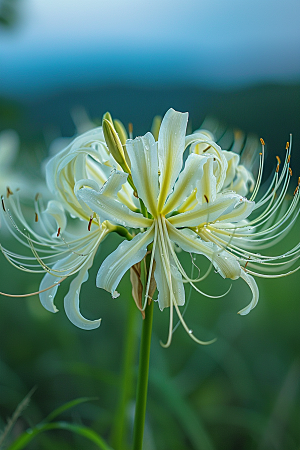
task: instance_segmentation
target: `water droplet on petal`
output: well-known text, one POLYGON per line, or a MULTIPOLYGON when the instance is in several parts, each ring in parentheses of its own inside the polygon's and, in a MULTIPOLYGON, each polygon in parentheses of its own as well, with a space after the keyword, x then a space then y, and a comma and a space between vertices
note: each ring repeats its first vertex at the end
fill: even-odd
POLYGON ((189 332, 189 334, 193 334, 193 330, 191 329, 187 332, 189 332))

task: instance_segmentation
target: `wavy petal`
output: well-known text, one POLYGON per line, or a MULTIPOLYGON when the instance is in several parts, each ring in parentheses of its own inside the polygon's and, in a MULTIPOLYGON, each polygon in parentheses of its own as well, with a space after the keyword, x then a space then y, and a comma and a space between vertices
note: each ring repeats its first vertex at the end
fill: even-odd
POLYGON ((255 206, 255 202, 247 200, 246 198, 242 198, 244 199, 238 203, 237 204, 235 208, 230 212, 221 216, 219 220, 223 223, 224 222, 228 222, 235 223, 240 222, 245 219, 249 217, 255 206))
POLYGON ((236 169, 238 165, 240 160, 240 156, 232 151, 227 151, 223 150, 222 152, 226 159, 228 165, 226 173, 226 177, 224 181, 223 188, 224 188, 230 185, 235 177, 236 173, 236 169))
POLYGON ((217 188, 217 193, 222 189, 226 175, 228 165, 226 159, 220 146, 216 144, 216 143, 203 133, 194 133, 194 134, 187 136, 185 142, 185 146, 191 145, 190 152, 193 153, 211 155, 216 159, 217 166, 214 170, 216 176, 217 188))
POLYGON ((160 175, 160 191, 158 203, 158 211, 161 211, 168 196, 171 192, 175 182, 182 168, 183 154, 185 147, 185 135, 188 118, 188 113, 183 113, 177 112, 171 108, 166 113, 162 121, 159 133, 158 142, 158 152, 160 175))
POLYGON ((89 276, 88 271, 92 265, 94 260, 95 252, 94 252, 78 273, 76 277, 70 284, 69 292, 64 299, 64 306, 66 314, 70 321, 76 326, 82 329, 89 330, 94 329, 99 327, 102 319, 94 320, 89 320, 83 317, 79 309, 79 297, 82 283, 86 282, 89 276))
POLYGON ((247 306, 238 312, 238 314, 245 315, 249 313, 257 304, 259 299, 259 290, 255 280, 252 276, 248 274, 243 270, 241 270, 241 274, 240 277, 247 283, 250 288, 252 292, 252 299, 248 306, 247 306))
POLYGON ((53 275, 50 273, 46 273, 41 282, 39 288, 40 291, 44 290, 53 285, 56 284, 55 286, 45 291, 40 293, 39 296, 42 306, 47 310, 54 313, 58 311, 58 310, 54 304, 54 299, 56 295, 59 284, 58 284, 59 279, 67 275, 71 271, 70 267, 74 264, 72 264, 78 256, 74 254, 69 254, 68 256, 56 262, 52 268, 53 273, 57 273, 57 276, 53 275))
POLYGON ((143 233, 140 233, 134 237, 131 241, 123 241, 114 252, 111 253, 103 262, 98 272, 96 282, 97 287, 102 288, 111 293, 113 297, 117 297, 119 295, 116 291, 117 286, 125 273, 131 267, 143 259, 147 251, 147 247, 153 239, 154 233, 154 227, 152 226, 149 230, 143 233))
POLYGON ((202 177, 198 179, 197 188, 197 192, 196 196, 199 203, 201 204, 213 202, 215 201, 217 193, 216 177, 214 174, 214 162, 212 157, 208 157, 206 161, 203 168, 203 173, 202 177))
POLYGON ((126 147, 131 163, 131 171, 134 184, 137 190, 138 195, 143 201, 148 211, 154 216, 156 216, 157 208, 157 201, 159 193, 158 176, 158 165, 157 144, 152 134, 148 132, 145 136, 139 137, 133 140, 126 140, 126 147))
POLYGON ((255 185, 255 181, 253 176, 252 173, 247 170, 244 166, 240 165, 236 167, 236 176, 232 183, 231 187, 234 191, 243 196, 247 195, 249 191, 252 192, 255 185))
POLYGON ((183 170, 180 174, 178 180, 175 185, 174 192, 170 195, 164 208, 162 213, 165 215, 172 211, 177 209, 190 195, 193 192, 197 185, 198 180, 202 179, 203 175, 203 166, 206 162, 207 158, 201 155, 194 154, 190 154, 187 159, 183 170))
POLYGON ((112 173, 107 182, 99 192, 93 189, 87 188, 79 189, 76 194, 79 200, 81 200, 90 207, 92 211, 99 215, 101 221, 110 220, 121 225, 136 228, 151 226, 152 220, 145 218, 142 214, 131 211, 129 208, 118 200, 117 195, 123 183, 126 182, 127 176, 125 173, 116 171, 112 173))
POLYGON ((197 205, 193 210, 189 211, 173 216, 168 219, 170 223, 178 227, 192 227, 199 226, 206 223, 213 222, 217 220, 221 220, 222 216, 226 214, 229 214, 242 199, 239 195, 234 193, 230 194, 221 194, 214 202, 210 203, 206 203, 202 205, 197 205))
POLYGON ((64 209, 60 202, 53 200, 52 200, 48 202, 47 207, 45 211, 43 211, 43 214, 48 214, 52 216, 56 221, 58 228, 60 228, 62 233, 64 231, 66 227, 67 221, 64 209))
POLYGON ((208 258, 223 278, 237 279, 241 274, 241 268, 237 259, 221 248, 210 242, 205 242, 198 237, 198 235, 189 229, 178 230, 167 222, 169 233, 171 239, 186 252, 201 254, 208 258))

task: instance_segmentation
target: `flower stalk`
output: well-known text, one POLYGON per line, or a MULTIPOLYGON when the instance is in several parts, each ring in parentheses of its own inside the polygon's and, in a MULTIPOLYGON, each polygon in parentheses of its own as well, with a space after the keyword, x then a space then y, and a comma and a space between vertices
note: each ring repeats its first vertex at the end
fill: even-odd
POLYGON ((151 338, 152 333, 153 311, 153 301, 146 305, 145 314, 145 318, 143 322, 141 341, 140 348, 138 377, 136 401, 135 416, 133 434, 133 450, 142 450, 145 420, 148 385, 151 338))

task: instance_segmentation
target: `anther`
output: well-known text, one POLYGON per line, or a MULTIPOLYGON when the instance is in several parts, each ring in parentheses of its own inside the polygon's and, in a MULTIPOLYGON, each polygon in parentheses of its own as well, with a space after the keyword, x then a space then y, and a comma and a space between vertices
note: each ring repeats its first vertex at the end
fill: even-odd
POLYGON ((133 124, 131 123, 128 124, 128 128, 130 139, 134 138, 133 137, 133 124))
POLYGON ((300 176, 298 179, 298 187, 300 184, 300 176))
POLYGON ((276 156, 276 158, 278 162, 278 164, 281 164, 281 160, 280 160, 279 156, 276 156))
POLYGON ((208 198, 206 194, 204 194, 204 197, 207 203, 209 203, 209 202, 208 198))
POLYGON ((288 141, 286 144, 286 150, 288 150, 290 144, 289 143, 288 141))
POLYGON ((39 213, 35 212, 35 222, 38 222, 38 214, 39 213))
POLYGON ((276 172, 277 174, 279 171, 279 169, 280 165, 278 164, 277 163, 276 172))
POLYGON ((6 212, 4 201, 4 199, 2 195, 1 197, 2 207, 4 212, 6 212))
POLYGON ((292 170, 289 166, 289 171, 291 177, 292 175, 292 170))
POLYGON ((299 189, 299 186, 297 186, 295 190, 293 195, 295 196, 297 193, 299 189))
POLYGON ((7 187, 7 197, 8 199, 10 195, 13 195, 13 192, 9 189, 11 188, 7 187))
POLYGON ((39 201, 38 200, 40 196, 40 193, 37 193, 35 196, 35 201, 39 201))
POLYGON ((263 139, 264 138, 260 138, 260 141, 263 146, 265 145, 265 143, 263 139))
POLYGON ((59 226, 57 233, 57 237, 61 236, 60 235, 61 229, 59 226))
POLYGON ((90 218, 88 225, 88 231, 92 230, 91 229, 91 227, 93 219, 93 215, 91 215, 90 218))
POLYGON ((288 155, 287 162, 288 164, 290 162, 291 156, 292 155, 288 155))
MULTIPOLYGON (((210 149, 211 147, 211 145, 208 146, 208 147, 203 150, 203 154, 204 153, 210 149)), ((214 160, 215 162, 215 159, 214 160)))
POLYGON ((262 156, 263 155, 260 151, 259 155, 262 156))

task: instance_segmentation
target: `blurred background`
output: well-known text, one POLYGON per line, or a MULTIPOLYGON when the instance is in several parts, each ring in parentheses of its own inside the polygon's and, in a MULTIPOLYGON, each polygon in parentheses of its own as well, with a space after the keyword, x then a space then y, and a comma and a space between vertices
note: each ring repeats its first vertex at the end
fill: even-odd
MULTIPOLYGON (((70 137, 100 123, 102 115, 108 110, 125 124, 132 122, 135 136, 150 130, 153 116, 164 114, 169 107, 190 112, 190 130, 196 130, 203 122, 216 124, 220 136, 227 130, 230 136, 224 148, 231 148, 236 135, 232 130, 242 130, 248 136, 263 137, 267 145, 266 174, 270 173, 276 165, 275 155, 283 157, 288 136, 293 133, 292 192, 296 185, 300 166, 299 154, 300 136, 300 4, 298 0, 274 1, 198 0, 154 0, 150 2, 113 0, 106 2, 98 0, 72 1, 0 0, 0 134, 0 185, 2 193, 8 185, 22 188, 27 208, 37 191, 43 190, 43 161, 60 143, 59 138, 70 137)), ((179 326, 170 349, 164 350, 158 342, 166 339, 168 316, 155 308, 145 449, 152 450, 249 450, 300 450, 300 394, 299 273, 287 278, 259 281, 260 302, 248 316, 242 317, 235 313, 250 300, 250 292, 239 279, 225 298, 211 300, 192 293, 185 319, 201 339, 218 338, 217 342, 207 347, 196 346, 179 326)), ((37 387, 30 404, 14 428, 14 435, 43 419, 51 410, 72 399, 88 395, 99 398, 64 414, 63 418, 90 426, 108 439, 118 400, 120 374, 129 308, 129 277, 125 277, 120 288, 121 297, 115 300, 94 286, 95 275, 102 259, 118 245, 109 238, 103 245, 81 296, 82 313, 91 318, 103 317, 102 326, 97 330, 88 332, 75 328, 64 315, 62 302, 68 286, 62 285, 57 296, 58 314, 52 315, 42 308, 37 297, 26 299, 0 298, 0 431, 17 406, 33 386, 37 387)), ((37 290, 39 279, 12 268, 1 254, 0 291, 22 293, 37 290)), ((84 439, 66 433, 52 431, 32 442, 28 449, 74 449, 95 448, 84 439)), ((213 275, 202 286, 210 294, 219 294, 227 290, 230 284, 228 280, 218 280, 213 275)), ((276 253, 292 247, 299 239, 299 222, 276 249, 276 253)), ((20 251, 0 227, 0 237, 12 248, 20 251)), ((141 319, 136 311, 136 334, 140 333, 141 319)), ((128 424, 132 419, 133 402, 128 409, 128 424)))

